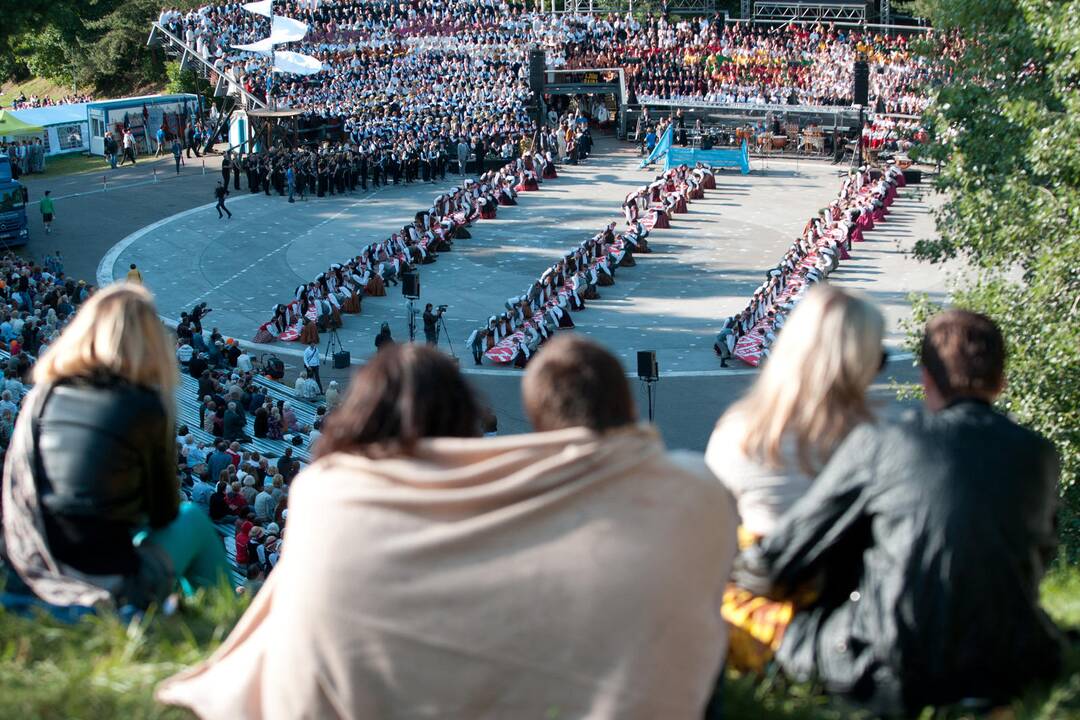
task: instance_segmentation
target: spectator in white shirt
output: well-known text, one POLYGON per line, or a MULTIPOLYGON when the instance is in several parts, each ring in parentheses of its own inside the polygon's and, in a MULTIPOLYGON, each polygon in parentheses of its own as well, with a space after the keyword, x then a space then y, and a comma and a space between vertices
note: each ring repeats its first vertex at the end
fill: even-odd
POLYGON ((314 380, 310 379, 306 371, 302 371, 296 381, 294 387, 294 392, 297 398, 306 401, 313 401, 317 397, 319 388, 314 380))
POLYGON ((253 372, 253 362, 251 357, 245 350, 241 350, 241 354, 237 357, 236 364, 237 370, 242 373, 249 373, 253 372))
POLYGON ((188 344, 186 340, 180 340, 176 352, 176 356, 178 361, 182 366, 187 367, 191 360, 194 354, 194 350, 190 344, 188 344))

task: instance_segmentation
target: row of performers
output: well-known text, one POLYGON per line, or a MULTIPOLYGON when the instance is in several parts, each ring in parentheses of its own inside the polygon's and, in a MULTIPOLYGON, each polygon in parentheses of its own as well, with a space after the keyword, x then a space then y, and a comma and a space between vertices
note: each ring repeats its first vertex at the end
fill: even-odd
POLYGON ((876 177, 864 167, 853 173, 846 179, 836 200, 807 223, 802 234, 793 243, 776 267, 769 271, 765 280, 755 291, 744 310, 726 321, 717 339, 715 348, 722 358, 728 354, 725 349, 749 364, 755 365, 766 357, 788 313, 793 309, 809 287, 825 278, 838 267, 841 261, 849 259, 854 244, 864 240, 863 233, 884 220, 899 188, 906 184, 902 172, 894 165, 890 165, 876 177))
POLYGON ((359 150, 351 146, 341 146, 332 152, 316 152, 309 150, 289 151, 278 149, 235 157, 227 155, 222 161, 222 173, 226 187, 232 174, 234 189, 240 190, 240 175, 245 173, 248 191, 255 193, 262 191, 269 196, 274 189, 281 197, 288 194, 288 170, 292 168, 295 193, 301 196, 312 195, 321 197, 368 189, 370 180, 372 186, 445 180, 450 156, 436 142, 427 147, 409 146, 400 153, 395 151, 383 152, 373 145, 371 150, 359 150))
POLYGON ((670 217, 674 214, 687 212, 690 201, 704 198, 704 190, 715 189, 715 180, 711 169, 701 163, 693 168, 683 165, 667 170, 652 182, 627 194, 623 203, 622 210, 627 223, 633 223, 642 219, 654 229, 662 229, 670 227, 670 217))
POLYGON ((463 185, 437 196, 429 209, 416 213, 412 222, 382 241, 370 244, 346 263, 335 263, 309 283, 296 288, 294 300, 275 306, 273 317, 260 327, 255 337, 255 342, 270 342, 275 339, 306 342, 318 339, 319 326, 326 328, 341 327, 341 313, 360 313, 364 296, 386 296, 386 285, 397 285, 402 275, 418 265, 434 262, 439 253, 452 249, 454 240, 469 237, 468 226, 479 219, 495 219, 498 206, 516 205, 518 193, 537 190, 542 179, 555 179, 557 174, 550 155, 538 153, 530 157, 516 159, 499 170, 486 172, 476 180, 466 179, 463 185))
POLYGON ((641 213, 628 209, 632 206, 640 210, 639 201, 651 209, 654 202, 661 213, 684 212, 690 199, 702 198, 706 187, 716 187, 709 168, 680 166, 665 172, 653 183, 627 196, 623 208, 627 221, 625 231, 616 233, 616 224, 612 223, 549 268, 519 297, 508 299, 506 311, 490 317, 486 326, 474 330, 466 341, 478 366, 485 357, 497 363, 509 363, 517 367, 524 367, 540 345, 558 328, 575 327, 569 312, 583 310, 587 301, 600 298, 598 287, 613 285, 616 268, 635 266, 634 254, 651 252, 646 238, 649 234, 648 224, 642 221, 641 213))

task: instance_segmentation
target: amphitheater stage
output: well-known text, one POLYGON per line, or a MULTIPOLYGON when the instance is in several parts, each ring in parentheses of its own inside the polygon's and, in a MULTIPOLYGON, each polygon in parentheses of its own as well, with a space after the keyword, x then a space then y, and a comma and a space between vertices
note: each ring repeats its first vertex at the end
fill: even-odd
MULTIPOLYGON (((637 267, 618 269, 614 286, 601 288, 601 298, 573 317, 579 329, 615 351, 631 369, 637 349, 656 349, 662 374, 720 372, 710 346, 721 319, 740 310, 769 267, 774 265, 809 217, 836 195, 841 170, 829 164, 755 161, 750 176, 727 170, 717 176, 717 188, 691 204, 689 213, 674 216, 671 229, 657 230, 648 238, 654 253, 636 256, 637 267)), ((444 183, 388 187, 353 196, 317 198, 289 205, 282 197, 235 191, 229 200, 233 220, 219 220, 212 204, 187 209, 132 233, 106 253, 99 267, 98 282, 124 277, 130 264, 136 263, 168 319, 202 301, 214 310, 208 322, 226 335, 249 341, 277 303, 289 301, 296 286, 403 226, 420 209, 459 181, 451 176, 444 183)), ((602 138, 587 165, 559 167, 560 178, 544 183, 539 192, 521 194, 518 207, 500 207, 497 219, 474 223, 471 236, 421 269, 422 301, 449 305, 445 323, 457 354, 467 356, 463 342, 472 329, 503 309, 506 299, 520 294, 559 256, 612 221, 622 224, 620 205, 626 192, 652 179, 653 172, 638 168, 639 156, 628 145, 602 138)), ((906 311, 906 293, 912 290, 941 288, 939 275, 907 258, 896 243, 929 235, 932 227, 927 207, 906 190, 892 216, 833 278, 860 287, 887 309, 896 341, 898 320, 906 311)), ((356 361, 370 355, 379 323, 389 321, 395 339, 407 338, 407 312, 398 288, 391 287, 386 298, 365 298, 362 315, 347 315, 339 336, 356 361)), ((275 343, 278 352, 302 349, 294 343, 275 343)))

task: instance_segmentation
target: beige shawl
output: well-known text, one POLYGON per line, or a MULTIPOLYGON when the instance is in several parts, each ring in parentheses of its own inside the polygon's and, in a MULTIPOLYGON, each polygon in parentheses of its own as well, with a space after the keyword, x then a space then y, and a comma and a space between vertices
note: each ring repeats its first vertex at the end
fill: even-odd
POLYGON ((235 720, 246 718, 544 718, 700 718, 726 650, 726 631, 718 610, 735 551, 736 515, 730 497, 697 456, 668 454, 655 432, 642 426, 601 437, 582 429, 490 439, 425 441, 414 459, 375 460, 336 454, 311 465, 293 484, 283 559, 228 639, 208 661, 162 683, 156 695, 160 701, 189 707, 205 718, 235 720))

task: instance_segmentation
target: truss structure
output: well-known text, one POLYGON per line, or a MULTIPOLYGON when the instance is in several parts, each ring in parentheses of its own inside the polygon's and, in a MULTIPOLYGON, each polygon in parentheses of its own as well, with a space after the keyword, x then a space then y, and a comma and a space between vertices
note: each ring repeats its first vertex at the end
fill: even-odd
POLYGON ((753 16, 754 22, 838 22, 848 24, 861 24, 867 22, 867 2, 833 2, 821 1, 817 2, 794 0, 754 0, 753 16))

